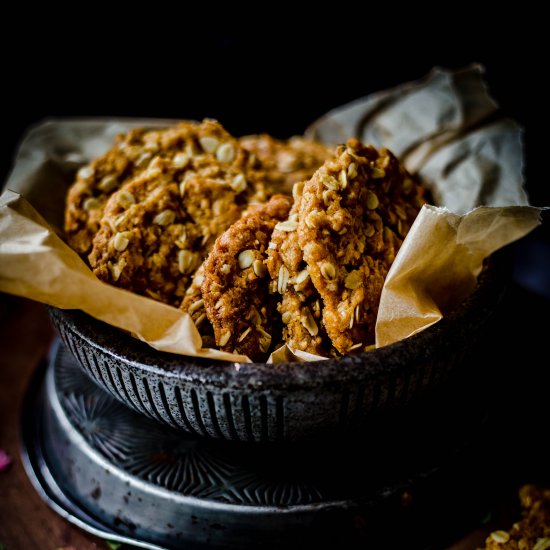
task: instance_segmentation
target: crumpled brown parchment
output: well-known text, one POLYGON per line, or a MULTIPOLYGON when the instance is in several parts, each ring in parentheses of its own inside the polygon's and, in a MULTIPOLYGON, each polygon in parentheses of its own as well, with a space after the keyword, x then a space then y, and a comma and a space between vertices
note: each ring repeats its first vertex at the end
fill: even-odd
MULTIPOLYGON (((521 129, 511 120, 495 118, 496 105, 487 92, 479 65, 454 72, 435 69, 425 79, 365 97, 328 113, 309 128, 305 135, 333 145, 353 136, 377 146, 386 146, 401 158, 409 170, 420 173, 439 207, 425 205, 407 236, 387 277, 382 294, 376 329, 377 347, 409 336, 435 323, 472 292, 484 258, 505 245, 524 236, 540 223, 540 209, 530 207, 523 187, 521 129)), ((137 126, 165 126, 175 121, 143 119, 49 120, 31 129, 20 146, 13 171, 0 198, 0 290, 33 299, 62 308, 81 309, 96 318, 127 331, 157 349, 180 354, 247 362, 247 357, 200 348, 201 339, 189 316, 171 307, 105 284, 97 279, 83 261, 60 238, 65 194, 77 169, 109 148, 116 134, 137 126)), ((320 358, 284 347, 272 353, 271 361, 306 361, 320 358)))

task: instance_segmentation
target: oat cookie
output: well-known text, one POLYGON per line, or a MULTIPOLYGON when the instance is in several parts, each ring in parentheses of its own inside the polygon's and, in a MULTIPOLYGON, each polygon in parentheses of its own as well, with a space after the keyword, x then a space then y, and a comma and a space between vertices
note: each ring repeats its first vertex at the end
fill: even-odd
POLYGON ((106 204, 100 229, 94 239, 89 261, 95 275, 103 281, 172 305, 179 305, 194 271, 202 261, 200 245, 202 238, 200 228, 187 214, 181 197, 178 182, 174 180, 169 161, 158 159, 145 171, 116 191, 106 204))
POLYGON ((107 202, 99 231, 93 241, 93 248, 89 258, 90 265, 98 278, 126 289, 172 305, 179 306, 194 272, 203 261, 215 237, 239 218, 244 207, 239 204, 236 192, 228 185, 193 177, 192 191, 185 189, 182 198, 182 184, 175 175, 170 160, 156 159, 147 170, 125 184, 107 202), (194 217, 197 203, 202 204, 204 212, 212 214, 213 205, 210 201, 214 199, 227 206, 215 221, 206 224, 201 216, 194 217))
POLYGON ((191 284, 187 289, 183 300, 180 306, 181 310, 189 314, 200 334, 202 339, 202 343, 203 347, 215 347, 215 342, 212 324, 207 317, 202 294, 202 285, 204 281, 204 261, 194 274, 191 284))
POLYGON ((264 360, 274 339, 275 322, 269 292, 269 274, 265 264, 266 252, 273 229, 277 223, 287 218, 291 205, 290 197, 275 194, 267 204, 250 209, 243 217, 218 238, 204 265, 204 281, 202 285, 202 297, 207 316, 213 326, 216 343, 222 350, 246 355, 253 360, 264 360))
POLYGON ((198 328, 206 318, 204 306, 204 302, 202 299, 202 292, 201 288, 204 281, 204 261, 196 271, 192 279, 191 283, 186 290, 184 298, 180 306, 181 310, 189 314, 198 328))
POLYGON ((324 326, 335 348, 342 354, 361 349, 374 342, 374 330, 380 295, 385 277, 400 246, 423 202, 421 188, 399 163, 395 156, 385 149, 378 150, 353 139, 338 149, 336 158, 326 162, 304 186, 299 211, 298 238, 313 284, 323 299, 322 316, 324 326))
POLYGON ((287 140, 278 140, 266 134, 241 137, 239 141, 244 148, 255 156, 264 172, 267 194, 281 193, 291 194, 293 184, 310 178, 317 169, 328 159, 333 155, 333 150, 320 143, 297 136, 291 138, 287 140))
POLYGON ((78 172, 75 182, 70 189, 67 196, 65 218, 65 232, 69 245, 80 254, 85 255, 90 251, 93 238, 98 231, 106 202, 115 191, 148 168, 155 159, 170 160, 176 177, 196 175, 229 185, 246 198, 265 198, 262 181, 251 167, 250 156, 239 144, 237 140, 228 134, 220 124, 215 121, 206 119, 202 123, 184 122, 172 127, 157 130, 135 129, 118 137, 113 147, 106 153, 78 172))
POLYGON ((268 255, 266 262, 272 280, 271 285, 271 294, 280 295, 280 301, 277 306, 283 325, 283 340, 293 349, 297 349, 319 355, 325 355, 330 352, 331 344, 322 325, 322 301, 310 278, 307 265, 303 258, 303 254, 299 244, 297 231, 302 191, 304 183, 300 182, 294 185, 293 190, 294 203, 290 211, 288 219, 276 225, 267 251, 268 255))
POLYGON ((484 550, 547 550, 550 546, 550 489, 534 485, 524 485, 520 490, 519 494, 522 511, 520 520, 513 524, 509 531, 501 530, 493 531, 486 540, 484 550))

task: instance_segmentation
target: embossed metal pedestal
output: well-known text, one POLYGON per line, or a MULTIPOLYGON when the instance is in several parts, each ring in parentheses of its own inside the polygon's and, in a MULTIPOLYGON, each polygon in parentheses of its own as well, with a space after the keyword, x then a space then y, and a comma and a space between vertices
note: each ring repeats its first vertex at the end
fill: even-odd
POLYGON ((60 514, 93 534, 145 548, 286 548, 319 542, 382 548, 406 542, 408 548, 421 548, 450 526, 465 502, 471 518, 483 510, 480 488, 488 481, 487 472, 476 456, 476 447, 484 436, 484 412, 458 396, 454 400, 446 396, 394 418, 375 420, 361 432, 345 437, 329 436, 296 444, 264 445, 216 441, 182 433, 136 414, 91 382, 61 345, 55 345, 48 366, 29 391, 23 417, 23 455, 28 474, 43 498, 60 514))

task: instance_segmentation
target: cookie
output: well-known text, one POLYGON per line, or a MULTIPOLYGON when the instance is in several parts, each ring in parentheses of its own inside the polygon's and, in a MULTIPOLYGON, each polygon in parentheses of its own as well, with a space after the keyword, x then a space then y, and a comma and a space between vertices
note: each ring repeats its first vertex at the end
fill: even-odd
POLYGON ((197 155, 193 163, 189 163, 187 170, 175 165, 173 159, 155 158, 148 169, 124 184, 106 203, 100 229, 94 239, 89 261, 96 276, 104 281, 177 307, 181 302, 194 272, 203 261, 217 236, 239 219, 247 204, 247 187, 234 189, 233 180, 245 176, 232 165, 225 166, 208 155, 197 155))
POLYGON ((202 295, 202 285, 204 281, 204 271, 205 267, 203 262, 194 275, 190 285, 185 292, 185 296, 180 306, 181 310, 189 314, 200 334, 202 339, 202 346, 211 348, 215 347, 215 342, 213 328, 207 316, 202 295))
POLYGON ((103 281, 172 305, 179 305, 194 271, 202 261, 200 250, 202 235, 199 226, 186 214, 178 183, 174 178, 169 161, 159 159, 152 163, 149 169, 121 187, 107 202, 100 229, 94 239, 89 261, 95 275, 103 281))
POLYGON ((354 139, 338 149, 336 158, 328 161, 304 184, 298 218, 298 241, 312 281, 322 299, 322 321, 333 346, 341 354, 363 349, 374 342, 374 331, 380 296, 385 277, 403 240, 423 203, 422 189, 389 151, 364 145, 354 139))
POLYGON ((251 166, 249 153, 215 121, 206 119, 202 123, 184 122, 169 128, 157 130, 136 129, 117 137, 115 144, 109 151, 78 172, 75 183, 70 188, 67 196, 65 216, 65 233, 69 245, 81 255, 85 255, 90 251, 93 239, 99 228, 106 202, 115 191, 141 173, 147 170, 153 161, 160 158, 171 161, 175 177, 198 173, 203 177, 229 184, 239 193, 243 193, 251 200, 265 199, 263 181, 251 166))
POLYGON ((486 540, 483 550, 544 550, 550 548, 550 488, 532 485, 524 485, 520 490, 521 518, 513 524, 509 531, 499 530, 493 531, 486 540))
POLYGON ((265 264, 267 248, 274 228, 277 223, 286 219, 291 206, 290 196, 274 195, 267 204, 250 209, 245 215, 217 239, 212 250, 204 264, 204 281, 202 285, 202 296, 207 317, 213 326, 216 343, 222 350, 246 355, 255 361, 264 360, 269 352, 277 327, 269 291, 269 274, 265 264))
POLYGON ((260 164, 256 166, 263 171, 267 194, 282 193, 291 194, 293 184, 310 178, 317 169, 328 159, 333 155, 333 150, 320 143, 297 136, 293 137, 288 140, 278 140, 266 134, 247 136, 240 138, 239 143, 257 159, 260 164))
POLYGON ((280 295, 280 300, 277 306, 283 325, 283 340, 292 348, 319 355, 325 355, 330 353, 331 344, 322 325, 322 301, 310 278, 307 265, 303 258, 302 250, 299 243, 297 230, 303 183, 295 183, 293 190, 294 203, 287 219, 275 226, 268 248, 266 264, 272 279, 271 294, 280 295))

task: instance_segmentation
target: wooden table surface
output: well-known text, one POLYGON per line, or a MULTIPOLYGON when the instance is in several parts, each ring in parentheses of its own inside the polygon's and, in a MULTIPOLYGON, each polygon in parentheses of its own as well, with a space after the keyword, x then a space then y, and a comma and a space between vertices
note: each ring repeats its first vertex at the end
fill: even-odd
MULTIPOLYGON (((14 460, 9 470, 0 473, 0 548, 8 550, 25 550, 29 549, 52 550, 69 548, 78 550, 107 549, 107 543, 80 530, 58 516, 43 502, 33 488, 24 471, 19 454, 19 419, 22 400, 31 376, 46 354, 54 336, 47 314, 41 305, 22 299, 0 294, 0 445, 14 460)), ((469 534, 463 539, 450 546, 448 550, 471 550, 481 546, 486 536, 495 525, 488 525, 469 534)))
POLYGON ((0 473, 0 543, 8 550, 53 550, 70 547, 81 550, 103 549, 108 547, 104 542, 81 531, 64 520, 46 506, 32 486, 25 473, 19 454, 19 414, 25 390, 34 371, 46 354, 52 341, 54 333, 44 308, 33 302, 0 294, 0 447, 12 457, 13 462, 8 470, 0 473))

